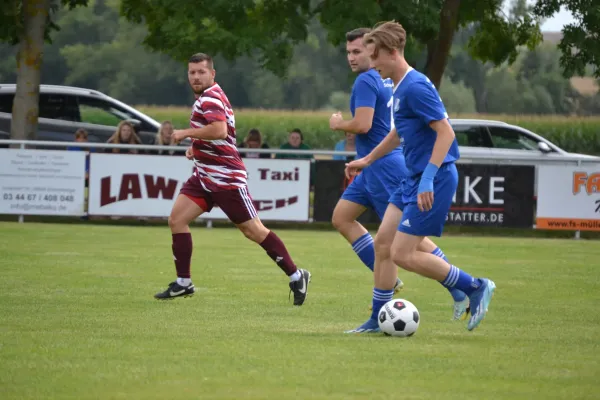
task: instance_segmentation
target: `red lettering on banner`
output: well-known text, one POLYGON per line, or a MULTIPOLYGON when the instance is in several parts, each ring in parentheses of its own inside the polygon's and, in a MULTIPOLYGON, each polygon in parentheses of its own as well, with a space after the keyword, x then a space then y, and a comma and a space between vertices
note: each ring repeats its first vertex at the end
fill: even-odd
POLYGON ((144 175, 148 196, 148 198, 158 198, 160 194, 163 199, 168 199, 170 200, 174 198, 175 191, 179 182, 170 178, 165 185, 165 178, 161 177, 157 177, 155 182, 152 175, 144 175))
MULTIPOLYGON (((100 206, 102 207, 120 201, 126 200, 130 198, 135 199, 140 199, 143 197, 140 183, 140 176, 136 174, 123 174, 118 190, 119 196, 111 195, 111 176, 102 178, 100 182, 100 206)), ((144 175, 144 179, 146 186, 146 196, 150 199, 155 199, 161 197, 167 200, 171 200, 174 198, 176 189, 178 185, 178 181, 173 179, 168 179, 159 176, 155 178, 151 175, 144 175)))
POLYGON ((110 192, 111 182, 111 177, 109 176, 110 177, 105 177, 101 179, 100 202, 100 207, 116 202, 116 196, 111 196, 110 192))
POLYGON ((119 194, 119 201, 127 200, 130 195, 131 195, 133 199, 137 199, 142 198, 139 178, 137 174, 123 174, 119 194))
POLYGON ((299 168, 297 167, 292 171, 274 171, 268 168, 259 168, 258 170, 260 173, 260 180, 287 181, 299 181, 299 168))
POLYGON ((298 202, 298 196, 293 196, 286 199, 264 200, 253 200, 254 207, 258 211, 265 211, 269 210, 282 208, 293 205, 298 202))

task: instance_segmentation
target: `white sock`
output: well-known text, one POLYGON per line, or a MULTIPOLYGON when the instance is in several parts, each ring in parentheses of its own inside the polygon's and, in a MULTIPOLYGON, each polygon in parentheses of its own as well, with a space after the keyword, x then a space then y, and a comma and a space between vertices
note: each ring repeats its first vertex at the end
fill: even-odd
POLYGON ((191 284, 191 279, 189 278, 182 278, 178 277, 177 279, 177 283, 181 286, 187 287, 188 286, 191 284))
POLYGON ((302 276, 300 270, 297 270, 296 272, 289 276, 291 282, 297 281, 300 280, 302 276))

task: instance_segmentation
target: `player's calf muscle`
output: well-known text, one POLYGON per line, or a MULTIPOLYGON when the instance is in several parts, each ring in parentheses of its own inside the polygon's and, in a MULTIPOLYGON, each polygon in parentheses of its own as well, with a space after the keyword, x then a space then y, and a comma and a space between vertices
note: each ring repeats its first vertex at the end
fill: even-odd
POLYGON ((356 219, 365 211, 365 207, 345 200, 340 200, 335 207, 332 217, 332 224, 336 229, 339 232, 351 243, 352 243, 363 235, 368 232, 356 219))
POLYGON ((419 272, 415 262, 415 258, 416 252, 415 250, 411 251, 406 251, 395 249, 391 255, 393 260, 395 264, 399 266, 405 270, 412 272, 419 272))

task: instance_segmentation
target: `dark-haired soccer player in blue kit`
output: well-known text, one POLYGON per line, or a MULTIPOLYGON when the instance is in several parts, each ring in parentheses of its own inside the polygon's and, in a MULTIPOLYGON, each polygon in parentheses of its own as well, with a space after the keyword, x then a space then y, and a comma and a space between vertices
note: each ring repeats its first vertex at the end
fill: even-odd
MULTIPOLYGON (((383 78, 391 78, 395 85, 393 92, 393 106, 395 127, 385 139, 366 157, 350 162, 346 169, 347 175, 353 176, 396 148, 402 141, 409 176, 402 186, 401 190, 392 196, 381 226, 395 210, 403 209, 403 214, 393 241, 391 252, 393 261, 402 268, 436 280, 446 287, 459 289, 469 297, 471 314, 467 327, 469 331, 475 329, 485 317, 495 289, 494 281, 484 278, 475 278, 451 264, 427 252, 420 251, 419 247, 426 236, 441 236, 458 183, 458 175, 455 163, 459 158, 458 146, 444 106, 436 89, 426 76, 412 69, 403 57, 407 34, 399 23, 385 22, 365 36, 363 41, 370 56, 372 65, 383 78)), ((379 332, 377 317, 382 306, 392 298, 398 269, 384 265, 381 271, 375 271, 375 283, 372 314, 369 320, 351 332, 379 332)))
MULTIPOLYGON (((371 270, 382 271, 381 265, 390 265, 395 268, 389 251, 402 214, 398 213, 396 222, 381 226, 374 241, 372 237, 356 219, 368 208, 372 208, 382 220, 391 196, 397 189, 408 175, 401 146, 396 146, 391 152, 375 162, 355 178, 344 192, 333 213, 332 222, 336 228, 347 240, 363 263, 371 270)), ((348 60, 352 70, 359 73, 352 88, 350 107, 353 119, 344 121, 338 112, 330 118, 330 129, 356 133, 356 148, 358 157, 365 157, 388 135, 392 127, 392 81, 388 79, 384 81, 376 70, 370 68, 370 59, 362 40, 364 35, 371 31, 367 28, 358 28, 346 34, 348 60)), ((454 300, 454 319, 458 319, 467 314, 468 297, 457 288, 448 288, 454 300)), ((448 262, 443 252, 429 239, 425 238, 419 245, 419 250, 433 254, 448 262)), ((396 277, 394 291, 399 290, 403 285, 401 280, 396 277)))

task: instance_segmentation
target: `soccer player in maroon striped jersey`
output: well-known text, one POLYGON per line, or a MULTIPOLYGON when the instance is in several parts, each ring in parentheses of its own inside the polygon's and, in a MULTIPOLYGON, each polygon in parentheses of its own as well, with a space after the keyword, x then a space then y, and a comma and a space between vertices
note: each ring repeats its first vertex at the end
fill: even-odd
POLYGON ((215 81, 215 72, 212 57, 199 52, 190 58, 188 64, 188 79, 196 98, 190 118, 190 129, 175 130, 172 137, 178 142, 191 137, 192 145, 186 152, 186 157, 194 162, 194 172, 182 188, 176 200, 169 218, 169 225, 172 232, 172 249, 178 278, 164 291, 155 295, 156 299, 169 299, 194 295, 195 288, 191 281, 190 266, 192 251, 192 239, 188 224, 203 213, 209 212, 216 204, 240 230, 249 239, 259 244, 276 263, 290 278, 289 288, 294 294, 294 305, 299 306, 304 303, 311 276, 309 271, 297 268, 290 256, 283 242, 271 231, 264 226, 258 216, 247 187, 247 173, 236 146, 235 118, 230 102, 221 88, 215 81))

